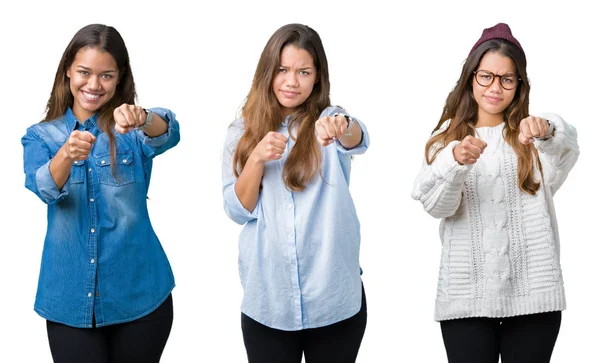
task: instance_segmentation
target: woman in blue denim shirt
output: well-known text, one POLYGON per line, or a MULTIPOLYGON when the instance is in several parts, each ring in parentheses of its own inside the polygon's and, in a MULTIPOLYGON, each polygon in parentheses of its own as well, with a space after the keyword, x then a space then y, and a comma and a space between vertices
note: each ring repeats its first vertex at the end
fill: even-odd
POLYGON ((127 49, 119 33, 112 27, 94 24, 82 28, 69 43, 60 62, 44 120, 28 128, 23 139, 26 186, 48 205, 48 227, 43 251, 35 311, 46 319, 50 348, 55 362, 158 362, 170 333, 173 316, 171 292, 174 286, 174 279, 169 262, 150 223, 146 202, 153 158, 176 145, 179 140, 179 126, 172 112, 163 108, 144 109, 134 104, 136 95, 127 49))
POLYGON ((291 24, 282 27, 273 34, 262 53, 241 118, 233 122, 229 128, 223 155, 223 190, 225 211, 232 220, 245 225, 239 238, 239 269, 244 292, 242 307, 242 329, 249 362, 300 362, 304 353, 306 362, 355 362, 366 325, 367 313, 359 263, 360 227, 349 189, 351 155, 365 153, 369 143, 369 137, 364 124, 345 113, 344 109, 330 106, 328 65, 322 43, 317 32, 305 25, 291 24))

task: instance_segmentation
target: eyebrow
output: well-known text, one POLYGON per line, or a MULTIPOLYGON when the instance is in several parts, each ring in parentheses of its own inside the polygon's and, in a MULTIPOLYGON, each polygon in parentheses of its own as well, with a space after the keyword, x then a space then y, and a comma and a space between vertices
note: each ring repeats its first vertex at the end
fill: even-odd
MULTIPOLYGON (((301 67, 303 68, 299 68, 299 70, 303 70, 316 69, 313 67, 301 67)), ((280 68, 291 68, 288 66, 280 65, 280 68)))
MULTIPOLYGON (((82 65, 77 65, 77 67, 87 71, 91 71, 92 69, 88 67, 86 67, 82 65)), ((116 71, 114 70, 109 70, 101 72, 102 73, 116 73, 116 71)))

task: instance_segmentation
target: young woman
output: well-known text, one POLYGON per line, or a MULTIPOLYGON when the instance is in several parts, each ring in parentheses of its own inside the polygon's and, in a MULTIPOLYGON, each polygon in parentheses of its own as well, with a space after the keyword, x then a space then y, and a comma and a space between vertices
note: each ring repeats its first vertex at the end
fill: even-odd
POLYGON ((351 156, 365 152, 370 142, 364 124, 345 113, 343 109, 330 105, 329 92, 330 88, 327 61, 321 40, 314 30, 305 25, 291 24, 282 27, 274 33, 263 50, 241 118, 233 122, 229 128, 223 155, 223 190, 225 211, 232 220, 244 226, 239 239, 239 266, 244 295, 242 305, 242 329, 249 362, 300 362, 304 351, 306 362, 355 362, 366 326, 366 302, 360 277, 359 254, 360 235, 359 223, 349 190, 351 156))
POLYGON ((79 30, 67 47, 59 64, 44 120, 28 128, 23 140, 26 186, 48 205, 48 227, 43 251, 35 311, 46 319, 50 347, 55 362, 158 362, 170 333, 173 316, 171 292, 174 286, 174 278, 168 260, 150 223, 146 203, 153 158, 176 145, 179 140, 179 127, 174 114, 169 110, 157 108, 147 110, 135 105, 135 88, 126 45, 115 28, 94 23, 79 30))
POLYGON ((480 363, 497 362, 500 354, 503 363, 519 362, 538 363, 549 361, 560 328, 561 310, 565 310, 565 298, 559 258, 559 240, 552 198, 577 160, 579 154, 576 130, 558 116, 552 114, 533 116, 529 114, 529 85, 524 51, 506 24, 501 23, 485 30, 470 52, 456 86, 448 97, 439 122, 425 148, 425 163, 414 185, 412 196, 423 203, 425 210, 433 216, 442 219, 440 231, 443 247, 435 314, 435 320, 440 321, 448 358, 450 363, 475 362, 480 363))

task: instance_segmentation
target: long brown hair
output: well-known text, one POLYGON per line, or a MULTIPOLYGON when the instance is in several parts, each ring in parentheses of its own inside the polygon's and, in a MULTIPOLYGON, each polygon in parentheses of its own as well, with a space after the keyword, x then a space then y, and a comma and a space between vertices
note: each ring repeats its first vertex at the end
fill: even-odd
POLYGON ((449 126, 438 134, 430 138, 426 145, 425 152, 425 157, 428 164, 432 163, 442 148, 438 147, 432 150, 434 146, 440 145, 444 147, 454 140, 461 140, 468 135, 474 136, 475 125, 478 117, 478 106, 473 95, 473 73, 477 68, 483 56, 488 52, 496 52, 512 59, 517 69, 517 73, 521 80, 516 90, 514 99, 504 112, 505 131, 504 138, 518 156, 518 180, 520 189, 534 196, 541 183, 534 178, 534 158, 541 175, 542 168, 537 151, 531 144, 523 145, 518 140, 520 121, 529 116, 529 98, 530 86, 526 70, 526 62, 524 53, 510 42, 500 39, 493 39, 483 43, 469 55, 463 66, 461 75, 455 87, 448 96, 440 119, 433 133, 439 130, 447 120, 451 120, 449 126))
POLYGON ((70 81, 67 75, 67 71, 71 66, 79 50, 85 48, 96 48, 110 54, 114 59, 118 68, 119 80, 113 97, 97 111, 98 126, 107 134, 109 141, 111 164, 114 173, 114 168, 116 156, 116 143, 115 136, 112 130, 114 126, 113 112, 115 108, 125 103, 134 104, 136 97, 135 87, 127 49, 121 36, 115 28, 101 24, 91 24, 84 27, 77 32, 66 48, 60 61, 56 74, 54 83, 46 109, 46 115, 42 122, 54 120, 64 115, 69 107, 73 107, 74 98, 70 90, 70 81))
POLYGON ((237 145, 233 159, 233 167, 236 178, 240 174, 253 150, 268 132, 278 130, 282 122, 283 117, 282 108, 275 95, 272 87, 273 79, 280 68, 280 56, 284 46, 291 45, 309 52, 313 59, 317 74, 317 80, 309 97, 290 117, 288 124, 289 134, 296 142, 285 163, 282 177, 287 188, 294 191, 302 191, 320 170, 321 156, 319 147, 315 137, 315 123, 323 109, 330 105, 330 100, 329 96, 330 88, 327 59, 321 40, 317 32, 305 25, 297 24, 290 24, 282 27, 273 34, 265 46, 258 63, 251 88, 242 112, 244 120, 245 131, 237 145), (297 124, 297 136, 292 135, 292 131, 297 124))

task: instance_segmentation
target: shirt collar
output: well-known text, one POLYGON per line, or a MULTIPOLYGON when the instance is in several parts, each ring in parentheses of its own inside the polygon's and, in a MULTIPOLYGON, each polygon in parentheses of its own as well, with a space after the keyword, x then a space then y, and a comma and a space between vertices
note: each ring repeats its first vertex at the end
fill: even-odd
POLYGON ((78 127, 77 126, 78 123, 82 125, 83 127, 87 122, 90 127, 88 128, 92 128, 97 127, 97 114, 95 114, 83 122, 77 119, 72 110, 70 106, 68 108, 65 115, 65 120, 67 124, 69 130, 74 130, 78 127))

